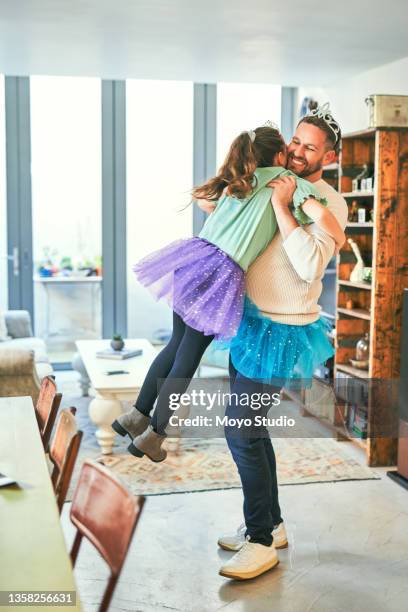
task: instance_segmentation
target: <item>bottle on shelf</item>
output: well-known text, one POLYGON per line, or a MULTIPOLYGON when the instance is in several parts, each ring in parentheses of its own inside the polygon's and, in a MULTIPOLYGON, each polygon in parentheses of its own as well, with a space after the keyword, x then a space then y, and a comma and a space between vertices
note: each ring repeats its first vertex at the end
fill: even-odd
POLYGON ((353 200, 351 204, 351 206, 349 210, 349 214, 348 218, 349 222, 357 222, 358 220, 358 204, 357 200, 353 200))

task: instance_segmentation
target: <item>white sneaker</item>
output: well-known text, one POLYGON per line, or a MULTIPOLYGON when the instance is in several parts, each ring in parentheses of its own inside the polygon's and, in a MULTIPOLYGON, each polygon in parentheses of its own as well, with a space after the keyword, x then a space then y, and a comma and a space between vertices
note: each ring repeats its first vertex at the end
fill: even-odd
MULTIPOLYGON (((234 551, 239 551, 245 543, 245 537, 246 527, 244 523, 238 527, 236 534, 223 536, 218 541, 218 545, 225 550, 234 551)), ((276 549, 282 549, 288 547, 288 541, 285 527, 283 522, 272 530, 273 542, 276 549)))
POLYGON ((226 563, 219 569, 219 574, 225 577, 240 580, 245 580, 257 577, 262 574, 278 565, 279 561, 274 545, 268 546, 256 543, 251 543, 249 538, 237 553, 226 563))

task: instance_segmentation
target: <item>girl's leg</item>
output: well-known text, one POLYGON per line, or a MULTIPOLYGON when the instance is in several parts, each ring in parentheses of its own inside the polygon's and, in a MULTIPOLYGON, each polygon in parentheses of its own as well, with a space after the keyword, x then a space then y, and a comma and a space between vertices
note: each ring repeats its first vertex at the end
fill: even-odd
POLYGON ((173 312, 173 330, 172 335, 168 343, 164 348, 157 356, 152 363, 147 374, 136 401, 134 405, 137 410, 148 417, 159 393, 159 380, 166 378, 173 366, 176 354, 185 331, 186 325, 180 316, 173 312))
POLYGON ((181 394, 185 392, 199 364, 203 354, 215 336, 207 336, 200 332, 186 325, 184 334, 179 346, 171 369, 161 387, 152 421, 152 426, 154 431, 161 435, 165 435, 165 429, 173 412, 169 409, 170 394, 181 394))

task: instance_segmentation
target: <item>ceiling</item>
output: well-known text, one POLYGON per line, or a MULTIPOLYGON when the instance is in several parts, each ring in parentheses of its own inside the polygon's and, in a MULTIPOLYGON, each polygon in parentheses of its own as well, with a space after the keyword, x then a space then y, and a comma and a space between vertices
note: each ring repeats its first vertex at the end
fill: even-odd
POLYGON ((12 75, 42 74, 80 75, 114 78, 179 79, 200 82, 233 81, 240 82, 272 82, 290 86, 307 85, 327 85, 371 68, 408 56, 408 14, 406 0, 339 0, 332 2, 321 0, 251 0, 93 0, 0 0, 0 72, 12 75))

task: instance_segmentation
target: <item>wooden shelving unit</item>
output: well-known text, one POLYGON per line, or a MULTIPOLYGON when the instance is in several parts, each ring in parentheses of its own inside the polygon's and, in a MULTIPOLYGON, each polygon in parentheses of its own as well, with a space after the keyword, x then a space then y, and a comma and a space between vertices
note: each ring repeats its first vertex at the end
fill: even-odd
POLYGON ((341 195, 345 198, 367 198, 374 197, 374 192, 372 191, 356 191, 352 192, 342 192, 341 195))
POLYGON ((337 307, 337 313, 343 314, 347 316, 359 318, 367 320, 371 320, 371 315, 369 311, 364 309, 356 308, 350 309, 337 307))
MULTIPOLYGON (((399 378, 401 325, 403 289, 408 286, 408 129, 371 129, 344 135, 339 163, 338 190, 346 199, 350 207, 352 199, 357 199, 369 211, 373 210, 373 221, 364 223, 349 222, 345 231, 359 245, 366 267, 372 267, 372 283, 356 283, 349 280, 356 261, 350 246, 347 242, 337 258, 336 354, 335 359, 335 376, 346 376, 367 386, 367 417, 368 441, 358 440, 359 445, 366 449, 368 465, 375 466, 396 464, 397 439, 386 437, 371 437, 370 432, 375 424, 382 423, 386 429, 395 417, 387 407, 387 401, 380 402, 371 389, 370 380, 375 379, 391 380, 399 378), (355 344, 367 331, 370 335, 369 370, 360 370, 350 365, 350 359, 355 359, 355 344), (365 163, 374 168, 374 192, 352 192, 352 179, 359 174, 365 163), (351 299, 352 309, 345 306, 351 299)), ((343 418, 347 421, 347 410, 351 407, 345 404, 343 418)))
POLYGON ((347 224, 347 228, 373 228, 374 225, 373 222, 357 223, 359 222, 348 222, 347 224))
POLYGON ((338 279, 338 284, 343 286, 352 288, 356 289, 365 290, 371 291, 372 286, 371 283, 365 282, 354 282, 342 279, 338 279))
POLYGON ((337 363, 336 366, 337 370, 344 372, 358 378, 367 379, 368 379, 369 375, 368 371, 363 369, 356 368, 350 365, 337 363))

